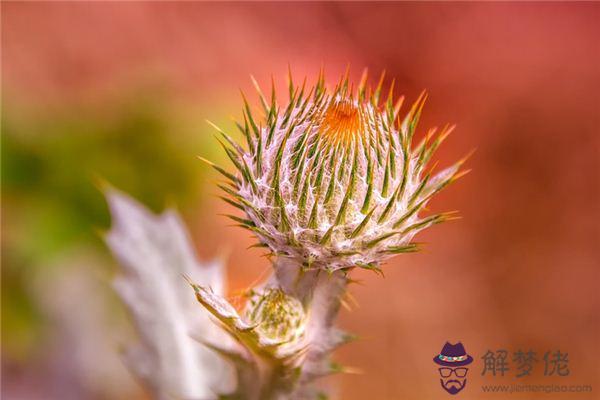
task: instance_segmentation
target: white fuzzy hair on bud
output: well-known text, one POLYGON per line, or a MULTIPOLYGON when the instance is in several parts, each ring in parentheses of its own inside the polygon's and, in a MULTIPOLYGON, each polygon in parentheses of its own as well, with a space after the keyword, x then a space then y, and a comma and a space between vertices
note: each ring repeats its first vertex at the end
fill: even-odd
POLYGON ((265 115, 264 122, 258 125, 245 98, 244 123, 238 125, 246 139, 246 149, 218 128, 224 149, 237 170, 234 175, 212 164, 228 181, 222 188, 228 196, 226 201, 245 212, 246 218, 229 216, 239 224, 255 233, 261 245, 267 247, 275 254, 291 258, 308 269, 343 270, 359 267, 378 271, 382 262, 394 254, 417 251, 419 246, 411 240, 420 230, 452 218, 452 212, 421 217, 420 213, 432 196, 464 174, 460 169, 464 159, 434 175, 427 165, 434 152, 454 127, 446 126, 438 133, 434 127, 416 146, 411 143, 427 96, 422 93, 403 119, 398 117, 403 98, 394 101, 392 84, 386 101, 380 101, 383 77, 375 89, 367 88, 365 75, 356 92, 350 89, 347 75, 330 91, 326 89, 322 72, 315 87, 307 91, 306 86, 294 87, 290 76, 290 101, 282 108, 277 104, 274 90, 269 104, 258 88, 265 115))

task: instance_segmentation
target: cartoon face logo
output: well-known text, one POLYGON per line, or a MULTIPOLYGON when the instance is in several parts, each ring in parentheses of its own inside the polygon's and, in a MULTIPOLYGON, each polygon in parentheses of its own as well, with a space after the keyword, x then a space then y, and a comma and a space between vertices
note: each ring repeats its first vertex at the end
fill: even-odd
POLYGON ((440 366, 438 369, 440 376, 440 381, 442 388, 452 395, 459 393, 466 385, 468 368, 464 366, 471 364, 474 359, 466 353, 464 346, 460 342, 453 344, 446 342, 439 354, 433 358, 433 361, 440 366))

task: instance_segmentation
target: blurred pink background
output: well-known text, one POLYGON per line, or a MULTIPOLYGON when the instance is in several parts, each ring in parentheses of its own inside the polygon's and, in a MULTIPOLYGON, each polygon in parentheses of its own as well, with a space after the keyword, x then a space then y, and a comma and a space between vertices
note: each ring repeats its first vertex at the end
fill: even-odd
MULTIPOLYGON (((2 3, 2 56, 3 110, 26 119, 84 109, 106 113, 124 97, 143 89, 144 96, 158 97, 176 127, 194 120, 194 134, 206 136, 198 153, 223 161, 203 120, 208 119, 232 131, 231 116, 242 116, 238 87, 251 92, 250 73, 266 87, 272 74, 282 87, 289 63, 297 80, 307 76, 312 83, 322 64, 333 82, 348 64, 355 80, 367 66, 374 79, 384 68, 396 81, 397 92, 413 102, 423 88, 430 94, 421 123, 421 134, 430 126, 456 123, 458 127, 437 155, 442 166, 476 149, 467 166, 473 171, 434 200, 432 210, 460 210, 463 219, 432 228, 417 239, 428 243, 425 252, 397 257, 384 267, 385 279, 371 273, 355 272, 362 284, 350 288, 357 305, 342 312, 339 324, 362 338, 339 351, 336 359, 363 372, 358 375, 341 375, 325 379, 324 385, 338 399, 445 399, 432 358, 446 341, 462 341, 473 358, 468 387, 459 395, 464 399, 501 398, 481 393, 480 384, 592 384, 595 392, 584 394, 552 394, 552 399, 590 399, 599 398, 600 266, 600 155, 600 4, 594 3, 189 3, 133 2, 111 3, 2 3), (533 377, 517 381, 512 370, 506 377, 481 377, 484 352, 503 348, 512 351, 533 348, 540 358, 547 349, 569 352, 570 377, 543 377, 543 363, 538 363, 533 377)), ((198 192, 198 204, 184 213, 201 257, 207 259, 222 251, 229 254, 228 272, 232 297, 260 277, 269 266, 258 250, 245 250, 253 241, 218 215, 227 209, 213 194, 215 176, 198 163, 190 172, 198 192)), ((16 361, 3 354, 3 394, 13 399, 128 398, 144 396, 124 370, 121 389, 109 393, 75 377, 47 373, 44 357, 69 358, 67 345, 51 355, 36 346, 16 361), (75 396, 63 385, 82 385, 75 396)), ((545 393, 512 394, 511 398, 545 398, 545 393)), ((3 219, 12 219, 10 198, 3 209, 3 219)), ((3 243, 12 239, 3 221, 3 243)), ((60 321, 43 331, 60 332, 60 321)), ((81 308, 72 308, 70 313, 85 313, 81 308)), ((3 336, 3 349, 11 348, 3 336)))

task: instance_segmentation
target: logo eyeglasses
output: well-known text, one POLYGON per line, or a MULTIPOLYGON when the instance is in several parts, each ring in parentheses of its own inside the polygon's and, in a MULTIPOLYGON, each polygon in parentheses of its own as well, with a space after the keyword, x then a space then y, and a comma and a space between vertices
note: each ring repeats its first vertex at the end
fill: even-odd
POLYGON ((439 372, 442 377, 446 378, 450 377, 453 372, 457 377, 461 378, 463 378, 467 375, 468 369, 469 368, 438 368, 439 372))

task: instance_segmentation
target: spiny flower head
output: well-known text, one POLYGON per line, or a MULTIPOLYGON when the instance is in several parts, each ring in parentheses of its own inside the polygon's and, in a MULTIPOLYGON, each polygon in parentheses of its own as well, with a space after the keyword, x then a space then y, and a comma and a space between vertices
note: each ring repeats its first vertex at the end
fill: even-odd
POLYGON ((255 118, 244 96, 244 123, 238 125, 246 140, 246 149, 220 130, 222 145, 237 171, 234 175, 217 166, 212 165, 227 178, 227 183, 219 186, 229 195, 224 199, 245 213, 247 218, 231 216, 239 224, 255 233, 261 246, 267 247, 275 254, 291 258, 308 268, 319 268, 331 271, 359 267, 378 270, 381 262, 392 255, 417 250, 417 244, 411 242, 418 231, 451 218, 451 212, 421 217, 420 213, 431 197, 463 174, 459 169, 464 159, 434 175, 427 166, 434 152, 454 127, 446 126, 438 134, 435 128, 430 130, 418 144, 411 143, 427 96, 422 94, 403 118, 398 117, 403 98, 393 100, 393 81, 386 100, 381 99, 383 75, 374 89, 366 86, 366 72, 356 90, 350 87, 347 73, 331 91, 326 88, 322 72, 315 86, 307 90, 306 79, 301 87, 294 86, 290 75, 289 100, 283 108, 278 104, 274 88, 269 102, 257 87, 264 114, 262 122, 255 118))

